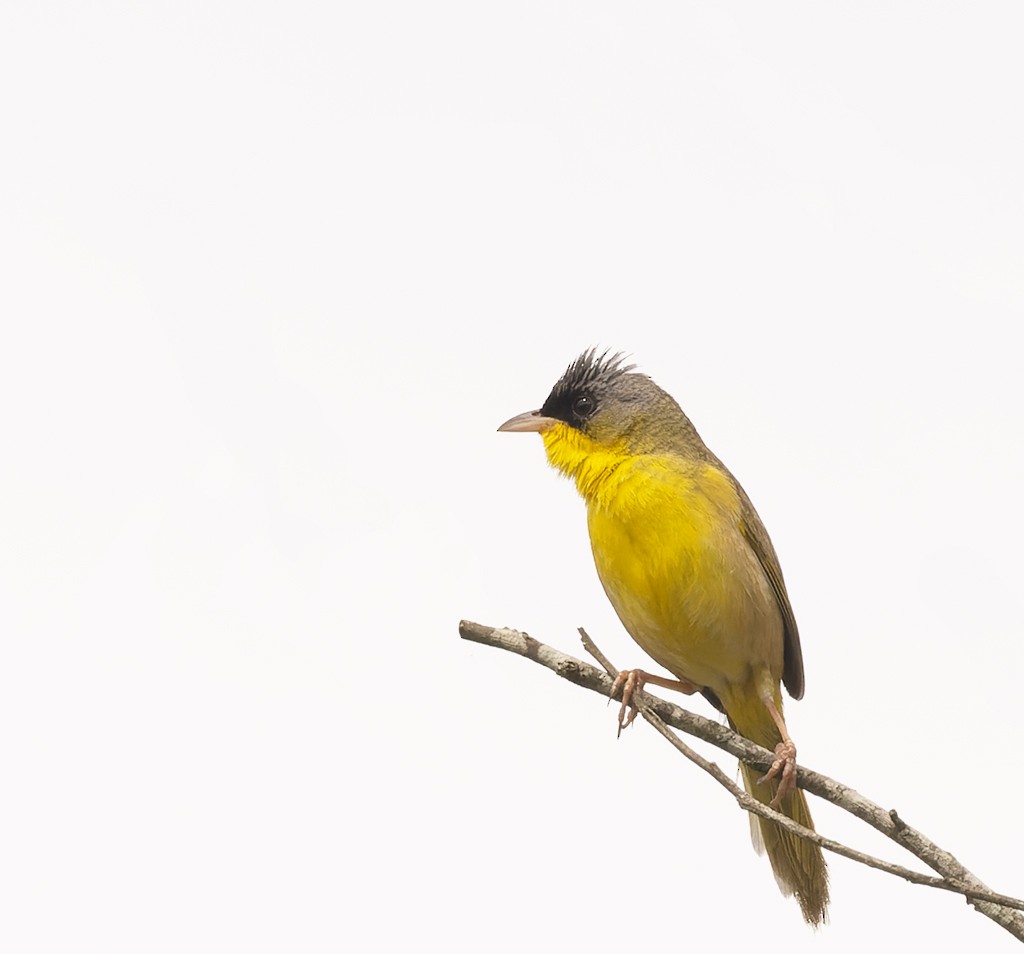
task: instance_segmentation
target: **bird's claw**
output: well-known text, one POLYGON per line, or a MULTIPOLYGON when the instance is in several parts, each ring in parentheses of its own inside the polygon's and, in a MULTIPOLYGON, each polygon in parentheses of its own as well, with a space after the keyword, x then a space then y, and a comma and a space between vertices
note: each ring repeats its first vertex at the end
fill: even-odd
POLYGON ((770 807, 777 808, 782 800, 795 790, 797 773, 796 764, 796 746, 790 739, 777 744, 775 748, 775 758, 768 772, 758 780, 758 784, 764 784, 778 777, 778 786, 775 794, 769 803, 770 807))
POLYGON ((633 722, 638 714, 638 710, 632 700, 635 693, 642 690, 644 683, 644 673, 640 670, 621 671, 615 678, 610 692, 609 699, 613 699, 621 689, 622 693, 621 702, 618 718, 618 735, 633 722))

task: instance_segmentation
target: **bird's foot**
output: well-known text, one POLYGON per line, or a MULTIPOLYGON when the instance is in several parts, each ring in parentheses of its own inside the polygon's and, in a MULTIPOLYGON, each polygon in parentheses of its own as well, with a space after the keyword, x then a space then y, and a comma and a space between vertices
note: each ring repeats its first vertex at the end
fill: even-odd
POLYGON ((649 675, 640 669, 622 671, 616 676, 611 689, 609 699, 615 698, 621 688, 621 704, 618 717, 618 735, 634 721, 638 713, 638 709, 633 703, 633 697, 636 692, 641 691, 649 675))
POLYGON ((767 773, 757 781, 762 785, 773 779, 778 779, 778 785, 775 795, 768 804, 773 808, 778 808, 781 800, 790 794, 796 787, 797 770, 796 765, 796 747, 792 740, 787 739, 777 744, 775 748, 775 760, 767 773))
POLYGON ((681 692, 688 695, 701 691, 701 687, 682 679, 670 679, 652 674, 639 669, 621 671, 616 677, 611 688, 610 699, 615 697, 621 688, 622 692, 618 722, 618 735, 635 720, 638 710, 632 701, 634 694, 642 690, 646 683, 681 692))

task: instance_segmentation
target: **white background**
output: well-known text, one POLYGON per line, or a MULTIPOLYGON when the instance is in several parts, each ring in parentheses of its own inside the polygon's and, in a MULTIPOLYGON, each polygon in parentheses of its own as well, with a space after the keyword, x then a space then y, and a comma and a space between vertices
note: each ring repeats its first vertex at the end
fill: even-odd
MULTIPOLYGON (((752 495, 777 545, 803 636, 808 694, 787 712, 804 763, 845 781, 935 838, 997 890, 1021 895, 1022 483, 1020 321, 1024 307, 1024 62, 1018 4, 877 3, 24 3, 8 0, 0 24, 0 402, 0 664, 0 940, 5 951, 502 951, 762 949, 850 951, 901 946, 1017 950, 1012 938, 955 899, 834 859, 832 924, 814 935, 750 849, 746 820, 726 796, 641 725, 618 742, 605 703, 529 663, 458 639, 459 617, 518 628, 574 654, 581 623, 619 666, 645 664, 608 607, 591 565, 581 502, 547 466, 537 437, 494 433, 504 418, 539 405, 568 362, 591 344, 625 350, 677 399, 752 495)), ((819 829, 901 862, 910 858, 843 815, 815 804, 819 829)))

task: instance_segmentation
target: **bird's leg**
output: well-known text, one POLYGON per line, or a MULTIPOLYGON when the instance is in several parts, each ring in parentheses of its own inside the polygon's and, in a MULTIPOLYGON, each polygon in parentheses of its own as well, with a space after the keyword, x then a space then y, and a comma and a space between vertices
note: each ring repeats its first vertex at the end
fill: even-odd
POLYGON ((635 720, 638 711, 632 703, 633 694, 642 690, 647 682, 660 687, 679 691, 688 695, 698 692, 702 688, 687 681, 662 677, 637 669, 620 672, 614 680, 609 698, 614 698, 621 687, 622 693, 618 722, 618 735, 635 720))
POLYGON ((790 794, 796 788, 796 746, 790 737, 784 720, 770 690, 762 693, 762 700, 781 734, 783 740, 775 746, 775 760, 767 773, 757 781, 762 785, 774 778, 779 778, 777 791, 769 803, 770 807, 777 808, 782 799, 790 794))

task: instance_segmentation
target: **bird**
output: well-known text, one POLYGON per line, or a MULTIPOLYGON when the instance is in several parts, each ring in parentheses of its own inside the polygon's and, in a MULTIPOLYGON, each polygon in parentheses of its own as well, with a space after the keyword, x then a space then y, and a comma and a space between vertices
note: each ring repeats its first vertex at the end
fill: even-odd
MULTIPOLYGON (((672 680, 638 670, 620 673, 611 694, 624 690, 619 731, 635 717, 635 709, 627 714, 632 693, 649 682, 691 694, 699 692, 746 738, 775 752, 775 761, 765 777, 741 762, 745 790, 807 828, 814 828, 805 795, 796 785, 796 747, 784 722, 781 686, 797 701, 804 695, 804 673, 800 637, 776 551, 759 516, 742 486, 706 445, 677 402, 621 354, 591 349, 584 351, 562 374, 540 409, 513 416, 497 429, 502 432, 536 432, 541 435, 549 464, 574 482, 585 503, 592 553, 600 581, 623 626, 643 651, 677 678, 672 680)), ((829 900, 828 871, 820 847, 759 816, 751 815, 751 835, 758 854, 766 851, 782 894, 795 896, 805 921, 816 928, 826 921, 829 900)))

